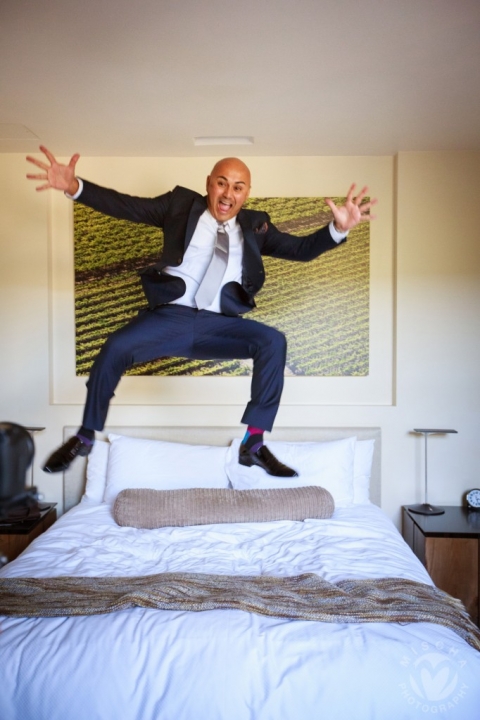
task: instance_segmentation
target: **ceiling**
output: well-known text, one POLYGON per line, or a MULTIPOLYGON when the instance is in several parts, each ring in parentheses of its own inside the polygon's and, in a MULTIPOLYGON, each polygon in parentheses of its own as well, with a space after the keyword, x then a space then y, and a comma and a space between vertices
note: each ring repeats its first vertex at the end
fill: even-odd
POLYGON ((230 0, 0 0, 0 152, 33 152, 41 142, 59 155, 114 156, 213 156, 233 154, 245 156, 344 155, 392 155, 399 151, 480 150, 480 0, 230 0), (253 146, 220 145, 195 147, 193 138, 200 136, 253 136, 253 146))

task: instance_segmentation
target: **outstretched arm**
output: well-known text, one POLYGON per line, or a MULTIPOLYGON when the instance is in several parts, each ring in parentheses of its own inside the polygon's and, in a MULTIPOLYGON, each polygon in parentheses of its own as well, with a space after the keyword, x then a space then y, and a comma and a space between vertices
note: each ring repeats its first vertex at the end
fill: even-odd
MULTIPOLYGON (((332 237, 330 230, 330 224, 311 234, 299 237, 280 231, 269 220, 265 225, 266 229, 264 233, 257 231, 257 241, 261 254, 289 260, 306 261, 313 260, 326 251, 338 247, 341 241, 332 237)), ((338 206, 330 199, 325 199, 333 214, 333 224, 337 232, 341 233, 340 238, 345 239, 348 232, 360 223, 374 219, 374 216, 370 214, 370 208, 378 201, 374 199, 367 202, 362 202, 368 190, 366 186, 355 197, 355 184, 350 187, 344 206, 338 206)))
POLYGON ((77 200, 87 206, 102 213, 113 217, 151 225, 163 228, 165 217, 170 199, 171 193, 167 193, 155 198, 139 198, 96 185, 83 179, 79 181, 75 175, 75 168, 80 155, 76 154, 72 156, 68 164, 60 164, 51 152, 44 146, 39 147, 46 157, 47 161, 43 161, 28 155, 26 159, 44 172, 36 174, 27 174, 27 178, 44 182, 35 189, 41 191, 52 188, 65 192, 70 196, 74 197, 81 186, 82 190, 77 200))
POLYGON ((330 208, 333 214, 335 228, 340 232, 347 232, 355 227, 360 223, 374 219, 370 212, 371 207, 378 201, 374 198, 368 202, 362 203, 363 198, 367 195, 368 188, 364 187, 357 196, 354 195, 356 186, 353 183, 350 188, 344 205, 339 207, 330 199, 324 200, 330 208))
POLYGON ((53 154, 45 146, 40 146, 40 149, 44 154, 49 162, 42 161, 30 156, 25 159, 40 168, 43 172, 35 174, 27 174, 28 179, 44 181, 43 184, 36 187, 37 192, 52 188, 66 192, 70 195, 75 195, 79 187, 79 183, 75 176, 75 168, 80 155, 74 154, 67 165, 58 163, 53 154))

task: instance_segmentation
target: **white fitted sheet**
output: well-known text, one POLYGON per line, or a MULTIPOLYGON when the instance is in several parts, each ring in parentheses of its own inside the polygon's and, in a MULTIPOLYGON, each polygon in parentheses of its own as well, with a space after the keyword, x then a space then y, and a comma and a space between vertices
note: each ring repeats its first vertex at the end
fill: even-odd
MULTIPOLYGON (((480 655, 452 631, 432 623, 398 624, 333 624, 270 618, 235 610, 192 612, 133 609, 104 616, 43 619, 0 618, 0 720, 160 720, 341 720, 408 719, 433 714, 460 720, 480 719, 480 655)), ((107 505, 84 501, 63 516, 16 560, 2 569, 0 576, 48 577, 63 575, 113 576, 144 575, 168 571, 285 576, 314 571, 332 583, 345 578, 400 577, 431 583, 421 563, 415 558, 389 519, 374 504, 337 509, 330 520, 213 525, 185 528, 146 530, 117 527, 107 505)))

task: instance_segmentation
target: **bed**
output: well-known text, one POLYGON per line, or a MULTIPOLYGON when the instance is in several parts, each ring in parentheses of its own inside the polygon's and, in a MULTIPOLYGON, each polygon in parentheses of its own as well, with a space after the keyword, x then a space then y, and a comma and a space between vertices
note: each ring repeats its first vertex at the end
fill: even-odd
MULTIPOLYGON (((463 720, 480 718, 480 652, 456 632, 436 622, 327 622, 266 615, 233 607, 200 611, 130 607, 105 614, 51 617, 0 617, 0 720, 278 720, 411 719, 435 714, 463 720)), ((279 482, 235 464, 237 428, 108 428, 89 460, 85 486, 86 464, 79 460, 64 476, 64 514, 49 530, 33 542, 21 556, 0 570, 0 578, 144 578, 165 573, 251 578, 319 577, 331 584, 394 577, 431 587, 428 574, 380 508, 381 433, 378 428, 282 428, 269 437, 281 459, 303 464, 300 478, 328 489, 336 502, 333 516, 319 519, 229 522, 148 529, 118 525, 112 514, 123 489, 134 488, 172 489, 180 494, 188 488, 270 488, 279 482)), ((75 429, 65 428, 67 438, 75 429)))

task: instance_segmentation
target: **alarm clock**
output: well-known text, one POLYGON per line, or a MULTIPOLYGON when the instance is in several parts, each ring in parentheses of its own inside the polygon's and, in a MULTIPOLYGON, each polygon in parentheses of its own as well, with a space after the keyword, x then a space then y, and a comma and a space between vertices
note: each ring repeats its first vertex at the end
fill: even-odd
POLYGON ((480 510, 480 489, 476 488, 467 492, 466 497, 467 504, 470 509, 476 510, 480 510))

